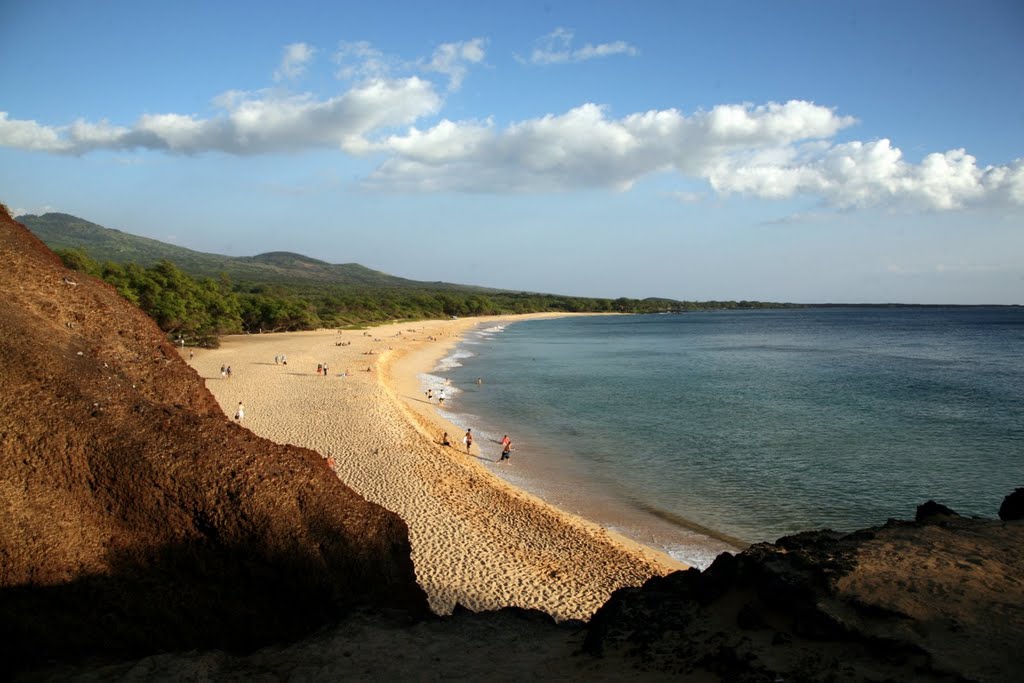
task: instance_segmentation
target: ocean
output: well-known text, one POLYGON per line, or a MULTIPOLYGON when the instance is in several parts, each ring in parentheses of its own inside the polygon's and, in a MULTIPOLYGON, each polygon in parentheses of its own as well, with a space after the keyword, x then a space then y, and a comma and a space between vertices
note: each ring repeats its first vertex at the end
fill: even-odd
POLYGON ((807 529, 851 530, 913 517, 916 505, 932 498, 964 515, 994 517, 1002 498, 1024 482, 1024 308, 826 308, 701 312, 661 315, 572 317, 483 326, 470 333, 434 371, 420 377, 424 387, 448 386, 444 416, 463 429, 472 428, 486 465, 509 482, 563 508, 703 569, 720 553, 807 529), (514 449, 509 462, 497 463, 504 433, 512 438, 514 449))

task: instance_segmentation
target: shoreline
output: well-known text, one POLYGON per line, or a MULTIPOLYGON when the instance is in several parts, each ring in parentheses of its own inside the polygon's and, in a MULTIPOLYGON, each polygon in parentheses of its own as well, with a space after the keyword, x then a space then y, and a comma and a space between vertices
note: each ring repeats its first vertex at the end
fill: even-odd
MULTIPOLYGON (((462 444, 463 429, 437 412, 438 405, 424 399, 418 376, 431 373, 440 361, 465 339, 465 333, 488 323, 510 323, 534 319, 562 318, 571 315, 596 315, 584 314, 541 313, 512 316, 488 316, 460 319, 465 324, 455 325, 443 342, 383 359, 385 363, 381 376, 393 399, 403 404, 411 419, 420 429, 422 434, 441 449, 440 435, 447 430, 451 444, 448 448, 458 455, 465 456, 462 444)), ((565 510, 527 490, 518 487, 486 469, 479 462, 494 462, 480 455, 480 443, 474 442, 468 461, 494 480, 493 485, 506 487, 518 495, 524 495, 587 528, 593 533, 608 536, 618 543, 672 570, 684 570, 691 567, 659 549, 643 544, 599 523, 565 510)))
POLYGON ((391 323, 364 330, 299 332, 225 337, 219 350, 198 349, 190 363, 200 374, 228 417, 240 400, 245 402, 244 426, 269 440, 308 447, 326 457, 342 481, 369 500, 399 514, 407 522, 417 576, 435 612, 446 615, 458 604, 476 611, 515 606, 544 611, 559 620, 586 619, 619 587, 640 585, 649 578, 687 567, 668 555, 563 510, 499 478, 460 448, 462 431, 439 415, 420 390, 419 374, 429 373, 469 330, 483 323, 572 315, 559 313, 391 323), (439 445, 441 431, 448 431, 454 447, 439 445), (232 377, 221 379, 219 366, 232 365, 232 377), (317 375, 316 365, 327 362, 330 376, 317 375), (274 358, 285 353, 288 365, 275 364, 274 358))

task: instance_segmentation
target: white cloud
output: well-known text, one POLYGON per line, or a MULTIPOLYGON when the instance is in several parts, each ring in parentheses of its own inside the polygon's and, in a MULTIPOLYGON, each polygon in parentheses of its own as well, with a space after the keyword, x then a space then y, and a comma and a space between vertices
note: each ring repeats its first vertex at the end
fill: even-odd
POLYGON ((446 43, 438 47, 433 54, 431 60, 423 65, 424 71, 440 73, 449 76, 449 90, 454 91, 459 89, 468 69, 467 64, 476 64, 482 62, 485 57, 485 41, 481 37, 466 42, 446 43))
POLYGON ((845 209, 851 209, 882 205, 898 205, 935 210, 960 209, 970 205, 993 202, 1024 205, 1024 160, 1018 159, 1005 166, 979 167, 975 158, 961 149, 929 154, 918 165, 905 161, 901 150, 892 146, 888 139, 866 142, 856 141, 838 144, 807 154, 796 148, 788 148, 792 158, 791 163, 764 163, 741 155, 721 157, 708 172, 708 179, 716 191, 726 194, 739 193, 764 198, 785 198, 800 194, 820 196, 826 204, 845 209))
POLYGON ((365 41, 342 42, 333 57, 333 61, 339 65, 335 75, 339 78, 346 80, 371 79, 384 79, 389 78, 396 68, 400 68, 400 63, 386 55, 365 41))
POLYGON ((285 47, 281 63, 272 76, 275 81, 288 80, 294 80, 302 75, 315 54, 315 49, 305 43, 293 43, 285 47))
POLYGON ((536 41, 536 45, 526 60, 519 59, 534 64, 555 64, 586 61, 592 59, 617 55, 635 56, 640 53, 635 47, 621 40, 597 45, 587 44, 577 49, 572 49, 572 42, 575 34, 571 31, 560 27, 536 41))
POLYGON ((78 121, 66 127, 44 127, 33 121, 10 121, 6 112, 0 112, 0 145, 29 150, 81 154, 98 149, 118 150, 147 149, 189 154, 217 151, 240 155, 297 151, 305 149, 330 147, 360 152, 369 144, 362 137, 380 130, 409 124, 421 117, 436 114, 442 102, 430 83, 416 77, 404 79, 367 81, 336 97, 318 101, 310 95, 281 95, 268 91, 249 93, 233 91, 214 100, 224 109, 220 115, 211 118, 169 113, 142 116, 132 128, 113 127, 104 122, 94 124, 78 121))
MULTIPOLYGON (((988 204, 1024 207, 1024 158, 999 166, 983 166, 962 148, 928 154, 915 164, 887 139, 835 142, 834 138, 857 120, 810 101, 726 104, 688 114, 675 109, 640 111, 613 118, 606 107, 593 103, 500 126, 493 120, 436 120, 445 99, 428 76, 395 76, 400 70, 445 76, 449 91, 459 88, 470 66, 484 62, 486 43, 480 38, 440 45, 429 58, 402 64, 365 43, 342 43, 334 57, 341 75, 354 80, 344 91, 329 97, 288 93, 279 88, 248 92, 233 89, 214 98, 212 116, 170 112, 143 115, 130 127, 80 120, 57 127, 0 113, 0 146, 38 152, 85 154, 95 150, 122 152, 153 150, 192 156, 212 151, 238 155, 297 152, 310 149, 334 149, 346 154, 380 154, 384 160, 365 181, 368 187, 389 191, 516 192, 549 192, 597 188, 626 191, 646 176, 657 173, 677 173, 688 191, 675 193, 676 200, 693 201, 702 197, 693 191, 693 181, 705 182, 720 197, 737 194, 766 199, 817 198, 823 206, 849 210, 877 206, 952 210, 988 204)), ((571 59, 623 51, 617 44, 571 50, 572 33, 560 28, 546 38, 559 49, 545 52, 545 59, 571 59)), ((315 51, 302 42, 287 47, 280 71, 281 77, 299 75, 315 51)))
POLYGON ((792 102, 784 104, 753 105, 726 105, 688 117, 677 110, 647 111, 616 120, 608 118, 605 107, 588 103, 560 115, 551 115, 512 124, 502 131, 476 123, 462 124, 443 122, 443 131, 411 129, 403 136, 392 136, 381 141, 377 149, 394 153, 400 157, 384 163, 370 181, 378 187, 395 186, 407 189, 444 186, 452 190, 487 191, 548 191, 587 187, 602 187, 625 191, 647 174, 671 169, 691 177, 706 177, 706 169, 735 150, 759 149, 768 144, 779 146, 797 139, 812 139, 831 135, 854 120, 837 116, 832 110, 809 103, 792 102), (442 135, 447 142, 442 156, 435 141, 442 135), (462 146, 454 142, 464 137, 473 143, 462 146))

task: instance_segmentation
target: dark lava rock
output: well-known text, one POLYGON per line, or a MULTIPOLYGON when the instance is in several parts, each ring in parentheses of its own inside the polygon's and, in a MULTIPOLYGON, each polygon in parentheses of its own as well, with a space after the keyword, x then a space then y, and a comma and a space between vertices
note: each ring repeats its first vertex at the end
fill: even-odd
POLYGON ((1003 501, 999 509, 999 518, 1005 521, 1017 520, 1024 519, 1024 488, 1017 488, 1014 492, 1008 495, 1003 501))
POLYGON ((949 508, 932 500, 930 500, 918 506, 916 510, 915 521, 922 522, 935 518, 940 518, 960 517, 957 513, 949 508))

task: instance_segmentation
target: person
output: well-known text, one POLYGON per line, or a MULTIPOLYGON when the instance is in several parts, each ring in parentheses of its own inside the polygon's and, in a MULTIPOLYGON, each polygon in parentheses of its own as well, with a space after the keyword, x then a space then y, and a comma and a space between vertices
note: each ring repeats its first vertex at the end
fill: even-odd
POLYGON ((509 442, 510 444, 510 440, 507 434, 505 435, 504 435, 500 443, 501 443, 503 449, 509 442))
POLYGON ((432 389, 428 389, 426 393, 426 397, 428 402, 432 401, 433 394, 432 389))
POLYGON ((482 378, 478 377, 476 381, 477 385, 482 385, 483 381, 482 378))
POLYGON ((441 442, 443 446, 451 446, 450 442, 449 437, 447 432, 445 431, 442 436, 442 440, 441 442))
POLYGON ((509 460, 512 449, 511 440, 506 440, 508 441, 504 441, 502 451, 498 462, 509 460))
POLYGON ((189 360, 192 361, 194 357, 194 352, 195 351, 191 350, 189 352, 189 360))
POLYGON ((226 374, 229 379, 232 375, 232 370, 230 365, 229 364, 226 368, 226 374))
POLYGON ((443 405, 445 398, 446 398, 444 389, 441 389, 438 395, 439 406, 440 405, 444 406, 443 405))
POLYGON ((322 372, 323 366, 322 364, 318 364, 317 367, 317 373, 319 376, 322 372))
POLYGON ((226 366, 222 365, 220 369, 220 373, 222 378, 226 378, 226 366))
POLYGON ((287 365, 286 357, 283 353, 281 356, 281 361, 283 365, 287 365))
POLYGON ((471 430, 472 429, 468 429, 464 438, 464 442, 466 447, 466 453, 469 455, 473 440, 473 436, 471 430))
POLYGON ((329 368, 327 363, 323 363, 323 376, 326 377, 329 375, 329 368))
POLYGON ((234 418, 237 421, 241 422, 244 417, 244 407, 241 401, 238 404, 234 418))

